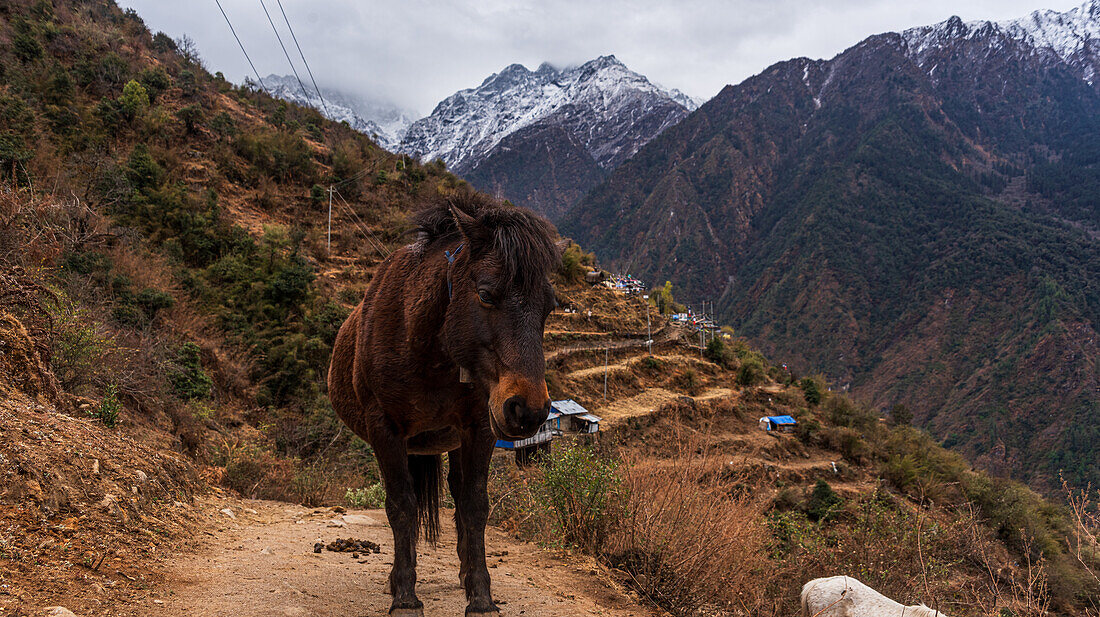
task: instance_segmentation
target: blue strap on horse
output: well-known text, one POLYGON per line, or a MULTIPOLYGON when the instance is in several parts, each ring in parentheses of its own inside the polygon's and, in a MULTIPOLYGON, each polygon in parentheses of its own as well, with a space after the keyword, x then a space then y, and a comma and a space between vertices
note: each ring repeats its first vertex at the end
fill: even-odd
POLYGON ((447 280, 448 298, 451 299, 453 295, 452 282, 452 277, 451 275, 456 256, 457 256, 463 247, 465 243, 460 243, 453 252, 446 250, 445 249, 444 254, 448 262, 447 280))

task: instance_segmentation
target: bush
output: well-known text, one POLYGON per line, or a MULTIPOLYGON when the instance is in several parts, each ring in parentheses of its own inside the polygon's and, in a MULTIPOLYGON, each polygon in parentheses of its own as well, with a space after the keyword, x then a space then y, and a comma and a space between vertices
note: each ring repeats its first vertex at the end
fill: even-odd
POLYGON ((134 80, 130 80, 124 87, 122 94, 118 101, 124 114, 128 119, 132 120, 143 115, 150 105, 150 101, 148 93, 144 87, 138 82, 134 80))
POLYGON ((159 311, 173 307, 176 300, 169 294, 162 291, 150 288, 145 288, 136 293, 133 292, 130 280, 123 276, 117 276, 112 282, 112 287, 116 295, 115 302, 112 314, 116 321, 122 324, 138 328, 143 328, 153 320, 159 311))
POLYGON ((556 533, 565 545, 576 546, 596 554, 606 541, 610 525, 618 516, 618 500, 620 481, 615 463, 601 458, 592 449, 566 444, 543 459, 542 476, 535 488, 537 502, 551 512, 556 533))
POLYGON ((243 134, 234 143, 237 153, 250 162, 256 171, 263 175, 282 181, 295 180, 312 186, 316 175, 316 169, 310 148, 299 135, 286 131, 272 131, 258 134, 243 134))
POLYGON ((168 376, 176 394, 181 398, 187 400, 206 398, 210 396, 213 386, 213 381, 202 369, 199 347, 195 343, 187 342, 180 347, 175 360, 176 369, 168 376))
POLYGON ((809 377, 799 380, 799 387, 802 391, 807 404, 811 406, 817 406, 822 402, 823 394, 821 387, 817 380, 809 377))
POLYGON ((165 70, 161 67, 145 69, 139 76, 138 80, 147 92, 150 103, 155 103, 158 97, 171 86, 171 79, 165 70))
POLYGON ((24 62, 29 62, 37 59, 42 56, 43 50, 42 46, 32 33, 28 32, 23 32, 15 35, 12 41, 12 50, 17 58, 24 62))
POLYGON ((904 426, 911 425, 913 418, 913 413, 903 404, 899 403, 892 406, 889 416, 889 422, 890 426, 904 426))
POLYGON ((122 407, 117 395, 117 388, 114 384, 110 384, 106 388, 104 395, 98 407, 87 411, 88 415, 100 421, 109 428, 116 426, 119 417, 121 413, 122 407))
POLYGON ((88 387, 102 382, 100 378, 118 352, 118 348, 115 341, 101 333, 92 319, 83 311, 63 300, 51 308, 51 316, 53 320, 53 336, 51 340, 51 364, 60 383, 66 391, 77 394, 88 387))
POLYGON ((184 123, 185 131, 189 134, 195 133, 203 121, 204 113, 201 105, 195 104, 191 104, 181 108, 176 112, 176 116, 184 123))
POLYGON ((866 431, 877 423, 875 415, 869 410, 857 404, 842 396, 832 396, 826 402, 823 409, 829 422, 834 425, 859 429, 866 431))
POLYGON ((730 488, 742 479, 711 473, 715 461, 708 460, 689 445, 667 465, 624 465, 626 511, 617 524, 604 556, 610 565, 629 573, 631 586, 648 599, 674 615, 758 615, 777 614, 764 606, 770 582, 764 579, 776 571, 767 558, 764 544, 768 535, 762 523, 766 500, 753 491, 734 491, 730 488))
POLYGON ((585 252, 580 246, 570 240, 562 254, 560 266, 558 272, 562 279, 566 282, 577 283, 582 282, 590 267, 595 265, 595 256, 591 253, 585 252))
POLYGON ((384 508, 386 495, 383 484, 380 482, 371 485, 365 488, 351 489, 347 489, 344 497, 349 506, 354 508, 369 509, 375 509, 384 508))
POLYGON ((810 520, 823 522, 832 519, 836 515, 843 503, 843 499, 837 495, 830 485, 825 480, 819 479, 812 490, 805 507, 807 516, 810 520))
POLYGON ((735 355, 731 349, 727 346, 722 337, 715 337, 708 342, 704 353, 706 358, 719 365, 728 368, 734 363, 735 355))
POLYGON ((738 371, 736 380, 739 385, 747 387, 756 385, 764 380, 766 373, 763 364, 758 360, 754 358, 750 358, 742 363, 738 371))

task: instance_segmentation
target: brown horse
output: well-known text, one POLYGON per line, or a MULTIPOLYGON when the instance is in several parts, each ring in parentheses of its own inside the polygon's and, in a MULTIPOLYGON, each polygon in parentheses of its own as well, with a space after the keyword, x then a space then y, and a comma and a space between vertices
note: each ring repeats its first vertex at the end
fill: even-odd
POLYGON ((547 276, 560 259, 552 225, 527 211, 469 193, 420 212, 417 219, 418 240, 398 250, 380 266, 363 299, 338 332, 329 373, 329 397, 341 420, 373 446, 386 490, 386 512, 394 535, 395 555, 390 577, 391 615, 423 616, 423 606, 415 594, 416 545, 420 527, 433 545, 438 535, 441 453, 449 452, 448 484, 455 501, 460 575, 468 601, 466 615, 496 615, 498 610, 490 594, 490 581, 485 559, 484 534, 488 512, 487 475, 496 437, 514 439, 532 436, 547 418, 550 403, 544 378, 543 328, 555 298, 547 276))

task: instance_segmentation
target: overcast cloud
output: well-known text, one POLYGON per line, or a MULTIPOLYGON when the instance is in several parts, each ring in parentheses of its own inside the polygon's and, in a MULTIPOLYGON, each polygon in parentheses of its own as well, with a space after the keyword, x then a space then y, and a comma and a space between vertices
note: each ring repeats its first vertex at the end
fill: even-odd
MULTIPOLYGON (((963 3, 953 0, 841 0, 811 2, 795 0, 696 0, 680 2, 645 0, 281 0, 319 84, 372 98, 390 101, 423 115, 429 113, 437 102, 460 89, 476 86, 487 76, 514 62, 534 68, 545 60, 556 66, 576 64, 600 55, 614 54, 632 69, 669 88, 678 88, 695 97, 710 98, 728 83, 737 83, 774 63, 794 57, 829 58, 871 34, 938 22, 958 13, 964 20, 1015 18, 1041 8, 1069 10, 1082 0, 979 0, 963 3)), ((195 40, 208 68, 238 83, 252 73, 213 0, 119 0, 122 6, 135 9, 153 31, 161 30, 176 38, 185 33, 195 40)), ((224 7, 261 75, 291 73, 258 0, 221 0, 224 7)), ((304 78, 308 80, 293 47, 276 0, 264 0, 304 78)))

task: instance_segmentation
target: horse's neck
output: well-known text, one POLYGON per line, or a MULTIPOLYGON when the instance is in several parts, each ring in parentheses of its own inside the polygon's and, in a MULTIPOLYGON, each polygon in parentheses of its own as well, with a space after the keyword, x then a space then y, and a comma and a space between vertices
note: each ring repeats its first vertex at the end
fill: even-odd
POLYGON ((411 346, 421 349, 429 347, 437 342, 444 323, 449 302, 446 286, 446 268, 440 270, 433 262, 429 256, 425 256, 417 269, 416 276, 418 283, 411 294, 406 297, 405 316, 405 326, 411 346))
POLYGON ((922 604, 917 604, 919 605, 906 606, 904 612, 905 617, 947 617, 943 613, 928 607, 922 604))

